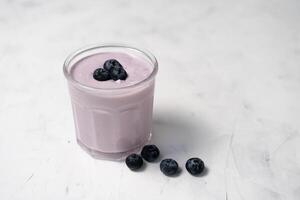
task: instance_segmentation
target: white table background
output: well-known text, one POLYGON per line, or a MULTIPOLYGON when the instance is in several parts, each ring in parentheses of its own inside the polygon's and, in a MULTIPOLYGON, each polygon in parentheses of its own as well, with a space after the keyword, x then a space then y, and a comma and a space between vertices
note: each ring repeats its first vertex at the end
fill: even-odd
POLYGON ((203 1, 190 1, 168 0, 147 1, 109 0, 105 1, 53 0, 44 1, 32 0, 0 0, 0 199, 5 200, 102 199, 143 200, 153 199, 226 200, 300 200, 300 1, 294 0, 203 1), (191 177, 185 169, 177 178, 168 178, 160 172, 158 163, 148 164, 143 172, 133 173, 123 163, 95 160, 90 157, 76 145, 70 102, 65 79, 62 73, 62 63, 68 54, 85 45, 104 42, 122 42, 149 49, 158 58, 159 66, 155 97, 153 142, 160 147, 163 157, 171 157, 177 160, 182 167, 189 157, 198 156, 205 161, 208 171, 201 177, 191 177))

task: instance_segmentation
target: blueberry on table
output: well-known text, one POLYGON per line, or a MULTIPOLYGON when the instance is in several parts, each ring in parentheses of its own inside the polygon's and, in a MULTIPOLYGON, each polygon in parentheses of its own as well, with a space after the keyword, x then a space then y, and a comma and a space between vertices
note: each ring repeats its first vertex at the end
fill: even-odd
POLYGON ((199 158, 195 158, 197 157, 188 159, 185 166, 188 172, 193 175, 198 175, 202 173, 205 167, 204 162, 199 158))
POLYGON ((135 171, 141 168, 143 164, 143 160, 141 156, 136 154, 129 154, 131 155, 127 156, 126 161, 125 159, 126 165, 129 166, 127 167, 133 171, 135 171))
POLYGON ((151 162, 155 161, 159 156, 160 152, 157 146, 155 145, 145 145, 142 150, 141 153, 141 155, 146 161, 151 162))
POLYGON ((162 160, 160 164, 160 168, 161 172, 163 172, 166 176, 170 176, 175 175, 178 171, 178 165, 176 161, 172 159, 165 159, 163 160, 162 160))
POLYGON ((97 68, 93 73, 93 78, 96 80, 101 81, 105 81, 110 79, 111 78, 109 72, 106 70, 102 68, 97 68))

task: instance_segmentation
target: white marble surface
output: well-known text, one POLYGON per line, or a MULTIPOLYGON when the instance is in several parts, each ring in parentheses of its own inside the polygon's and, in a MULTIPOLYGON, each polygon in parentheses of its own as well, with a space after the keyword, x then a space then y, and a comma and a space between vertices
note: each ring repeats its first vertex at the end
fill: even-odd
POLYGON ((42 199, 115 200, 167 199, 212 200, 300 200, 300 30, 300 1, 295 0, 201 1, 158 0, 154 1, 105 1, 53 0, 49 1, 27 0, 0 0, 0 200, 42 199), (157 164, 148 164, 144 172, 136 173, 129 171, 123 163, 94 160, 79 148, 75 141, 72 115, 66 83, 62 73, 62 64, 66 56, 75 49, 90 44, 113 41, 129 43, 149 49, 156 55, 160 65, 155 98, 153 142, 160 146, 164 157, 174 157, 182 167, 189 156, 200 156, 206 163, 209 171, 204 176, 196 178, 189 175, 184 169, 177 178, 169 178, 162 175, 157 164))

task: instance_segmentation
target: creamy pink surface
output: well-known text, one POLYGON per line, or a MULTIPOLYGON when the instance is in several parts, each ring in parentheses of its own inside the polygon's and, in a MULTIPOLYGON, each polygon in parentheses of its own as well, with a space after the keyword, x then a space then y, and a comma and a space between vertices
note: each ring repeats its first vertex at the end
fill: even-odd
MULTIPOLYGON (((124 159, 125 156, 134 151, 147 142, 151 134, 154 87, 154 76, 153 79, 143 83, 136 87, 123 88, 123 90, 90 90, 79 87, 72 82, 69 82, 69 89, 71 98, 74 117, 77 140, 80 146, 95 158, 117 160, 124 159)), ((71 72, 72 78, 84 85, 96 88, 120 88, 135 84, 142 81, 151 74, 153 67, 145 58, 123 53, 99 53, 82 59, 73 65, 71 72), (128 74, 128 78, 124 81, 98 81, 94 80, 92 75, 94 70, 102 65, 108 59, 117 59, 124 67, 128 74)))
POLYGON ((123 53, 101 53, 92 55, 83 59, 76 63, 72 69, 72 75, 75 80, 87 86, 98 88, 117 88, 129 86, 140 82, 148 77, 152 73, 153 68, 149 62, 142 58, 123 53), (114 59, 118 60, 127 72, 128 76, 126 80, 121 80, 115 81, 111 80, 105 81, 98 81, 93 78, 93 73, 96 69, 101 67, 102 69, 104 62, 109 59, 114 59))

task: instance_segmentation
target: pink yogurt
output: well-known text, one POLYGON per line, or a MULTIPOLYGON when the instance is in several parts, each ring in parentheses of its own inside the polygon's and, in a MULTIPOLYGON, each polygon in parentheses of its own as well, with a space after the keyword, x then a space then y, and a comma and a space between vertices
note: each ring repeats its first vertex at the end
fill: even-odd
POLYGON ((79 51, 69 57, 66 61, 64 67, 64 72, 67 79, 70 93, 74 117, 76 134, 78 144, 93 157, 102 159, 117 160, 121 160, 130 153, 137 151, 140 147, 148 141, 151 135, 154 88, 155 76, 157 72, 157 63, 155 58, 150 54, 132 47, 116 45, 101 46, 88 48, 79 51), (122 64, 128 75, 127 79, 123 81, 120 80, 116 81, 111 80, 107 81, 98 81, 93 78, 93 73, 96 68, 102 67, 104 62, 109 59, 116 59, 122 64))

